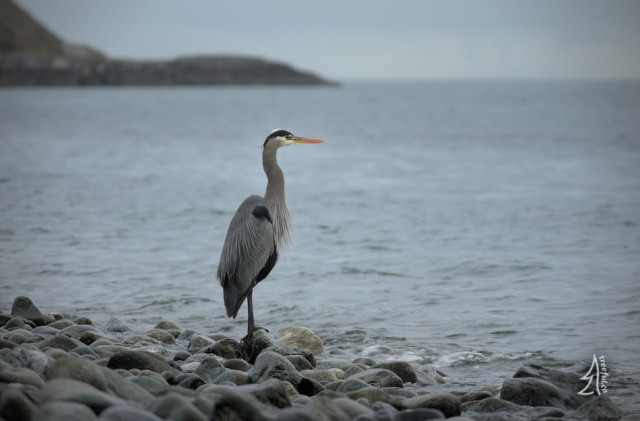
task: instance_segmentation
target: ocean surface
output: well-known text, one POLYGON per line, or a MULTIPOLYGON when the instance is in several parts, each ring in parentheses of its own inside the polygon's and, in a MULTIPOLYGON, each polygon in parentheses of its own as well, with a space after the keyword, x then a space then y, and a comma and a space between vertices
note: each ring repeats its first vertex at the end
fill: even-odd
POLYGON ((285 173, 288 205, 295 227, 294 245, 253 293, 256 323, 274 332, 287 325, 307 326, 321 336, 328 353, 344 360, 364 356, 433 364, 460 387, 498 386, 525 362, 587 370, 594 354, 604 357, 610 371, 608 396, 627 411, 640 411, 640 82, 484 82, 352 82, 339 87, 262 87, 42 88, 0 89, 0 312, 9 313, 14 296, 27 294, 43 312, 61 311, 89 317, 99 326, 116 314, 142 333, 163 318, 206 333, 225 333, 239 339, 246 331, 246 306, 235 321, 226 317, 216 270, 228 223, 245 196, 264 193, 266 179, 261 166, 261 144, 272 129, 283 127, 299 135, 324 139, 324 144, 295 146, 279 150, 279 162, 285 173))

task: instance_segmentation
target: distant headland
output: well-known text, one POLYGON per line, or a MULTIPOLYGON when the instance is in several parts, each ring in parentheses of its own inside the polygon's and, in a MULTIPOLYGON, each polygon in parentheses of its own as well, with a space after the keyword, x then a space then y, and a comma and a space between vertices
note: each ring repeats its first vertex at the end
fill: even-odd
POLYGON ((67 43, 48 30, 10 0, 0 0, 0 86, 113 86, 136 85, 141 86, 164 85, 331 85, 336 84, 311 73, 300 71, 285 64, 252 57, 207 55, 152 61, 113 59, 90 47, 67 43))

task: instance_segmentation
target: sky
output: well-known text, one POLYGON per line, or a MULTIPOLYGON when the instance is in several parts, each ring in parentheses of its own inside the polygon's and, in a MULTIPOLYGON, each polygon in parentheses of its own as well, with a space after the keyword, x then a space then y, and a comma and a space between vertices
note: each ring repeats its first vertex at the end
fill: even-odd
POLYGON ((640 78, 640 0, 630 0, 384 0, 252 0, 230 1, 194 0, 13 0, 65 41, 89 45, 114 58, 164 59, 197 54, 234 54, 254 56, 283 62, 334 80, 371 79, 580 78, 640 78))

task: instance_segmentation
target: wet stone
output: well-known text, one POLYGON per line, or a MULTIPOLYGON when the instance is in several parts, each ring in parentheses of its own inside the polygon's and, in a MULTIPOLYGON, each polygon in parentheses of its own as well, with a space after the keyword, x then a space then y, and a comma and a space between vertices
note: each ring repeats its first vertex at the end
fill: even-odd
POLYGON ((435 394, 423 395, 408 399, 404 401, 404 407, 409 409, 426 408, 438 409, 447 417, 457 416, 461 414, 461 403, 459 398, 450 393, 437 393, 435 394))
POLYGON ((63 320, 58 320, 49 324, 48 326, 56 329, 61 330, 68 327, 72 326, 75 324, 71 321, 66 319, 61 319, 63 320))
POLYGON ((180 326, 172 322, 163 320, 159 322, 155 325, 154 329, 169 330, 181 330, 180 326))
POLYGON ((97 334, 104 334, 100 330, 90 325, 73 325, 64 328, 60 330, 60 334, 66 335, 78 340, 79 340, 85 332, 93 332, 97 334))
POLYGON ((242 359, 232 359, 224 362, 224 367, 228 369, 236 370, 240 371, 247 372, 251 369, 251 365, 244 360, 242 359))
POLYGON ((128 351, 124 351, 118 352, 111 357, 107 363, 107 367, 112 369, 119 368, 129 369, 136 368, 143 370, 146 369, 159 373, 166 371, 175 371, 175 369, 159 359, 143 351, 138 351, 130 350, 128 351))
POLYGON ((74 402, 83 404, 92 409, 95 413, 99 413, 107 407, 124 402, 120 399, 99 390, 88 384, 72 379, 63 378, 50 380, 42 387, 43 402, 58 400, 74 402))
POLYGON ((163 330, 153 330, 146 333, 146 336, 150 337, 156 340, 165 344, 175 344, 176 342, 174 336, 170 334, 170 333, 163 330))
POLYGON ((314 332, 307 328, 296 326, 288 326, 278 330, 277 340, 283 347, 297 347, 309 349, 314 355, 320 355, 325 351, 321 340, 314 332))
POLYGON ((388 370, 380 368, 370 368, 359 373, 350 376, 348 378, 359 379, 375 387, 403 387, 403 383, 402 379, 392 372, 388 370))
POLYGON ((21 390, 13 385, 11 385, 0 383, 0 419, 5 419, 9 421, 16 420, 27 420, 31 419, 32 415, 36 410, 36 406, 31 401, 21 390))
POLYGON ((238 386, 253 383, 251 378, 246 372, 235 370, 229 369, 219 374, 213 381, 209 382, 215 384, 220 384, 230 382, 238 386))
POLYGON ((97 419, 95 414, 92 409, 85 405, 80 403, 60 400, 48 402, 38 408, 33 417, 33 421, 89 421, 97 419))
POLYGON ((163 419, 169 419, 177 421, 205 421, 209 418, 197 408, 191 400, 174 392, 170 392, 156 400, 151 408, 151 410, 154 414, 163 419))
POLYGON ((78 325, 93 325, 92 321, 89 318, 85 317, 81 317, 74 319, 74 323, 78 325))
POLYGON ((13 368, 7 369, 0 371, 0 382, 11 383, 16 383, 29 384, 35 386, 39 388, 43 386, 44 382, 40 376, 34 371, 30 369, 22 367, 17 368, 13 368))
POLYGON ((117 317, 111 317, 108 321, 105 329, 107 332, 126 333, 132 331, 131 327, 122 319, 117 317))
POLYGON ((11 314, 15 316, 18 316, 31 321, 38 325, 42 325, 46 324, 44 315, 41 312, 35 305, 29 297, 23 296, 17 296, 13 302, 11 314))
POLYGON ((100 415, 100 420, 125 421, 159 421, 163 420, 151 412, 125 405, 114 405, 104 410, 100 415))
POLYGON ((54 348, 58 348, 68 352, 73 349, 85 345, 77 340, 63 334, 59 334, 40 342, 37 346, 41 349, 48 347, 54 348))
POLYGON ((230 338, 226 338, 218 341, 204 349, 203 352, 205 352, 213 354, 229 360, 234 359, 242 358, 243 355, 240 343, 230 338))
POLYGON ((386 369, 391 371, 400 377, 404 383, 414 383, 418 381, 417 376, 415 371, 413 367, 409 363, 402 361, 390 361, 379 363, 374 365, 373 368, 381 368, 386 369))
POLYGON ((25 327, 25 323, 23 319, 18 317, 11 319, 5 323, 4 328, 11 331, 11 330, 18 329, 24 329, 25 327))
POLYGON ((54 360, 38 350, 30 349, 22 346, 13 348, 6 358, 6 361, 14 367, 22 367, 29 368, 41 375, 44 375, 48 364, 54 360))

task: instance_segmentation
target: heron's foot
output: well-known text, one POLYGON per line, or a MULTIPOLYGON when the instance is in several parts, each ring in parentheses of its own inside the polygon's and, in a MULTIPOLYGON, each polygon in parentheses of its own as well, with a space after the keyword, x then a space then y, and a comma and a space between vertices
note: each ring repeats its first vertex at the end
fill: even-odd
POLYGON ((268 333, 269 331, 269 330, 263 327, 257 326, 250 326, 248 330, 248 334, 252 334, 256 331, 259 330, 263 330, 268 333))

